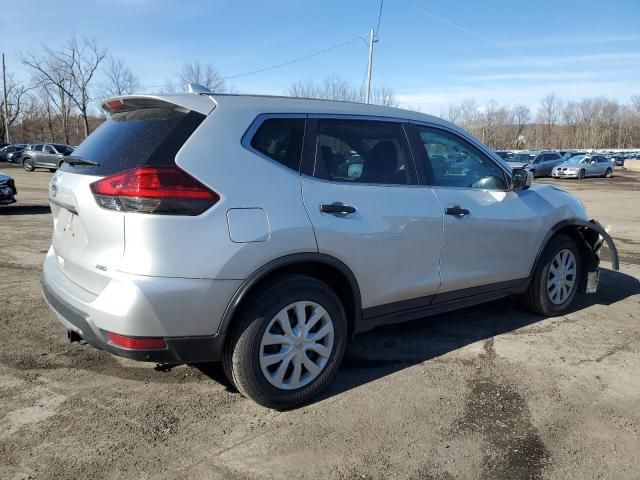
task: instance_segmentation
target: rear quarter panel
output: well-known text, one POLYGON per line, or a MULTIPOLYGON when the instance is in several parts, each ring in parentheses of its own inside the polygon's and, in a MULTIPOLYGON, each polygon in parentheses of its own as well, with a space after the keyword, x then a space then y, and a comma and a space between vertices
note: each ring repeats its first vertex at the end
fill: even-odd
POLYGON ((259 113, 266 113, 246 108, 233 108, 217 107, 203 122, 185 144, 176 157, 177 165, 219 194, 221 198, 216 205, 201 215, 193 217, 183 217, 137 214, 125 214, 126 247, 120 270, 130 273, 143 275, 219 279, 245 279, 265 263, 288 254, 318 251, 312 227, 302 204, 300 175, 295 172, 245 149, 241 144, 242 136, 259 113), (243 243, 231 241, 227 213, 233 209, 261 209, 265 212, 270 232, 264 240, 243 243))

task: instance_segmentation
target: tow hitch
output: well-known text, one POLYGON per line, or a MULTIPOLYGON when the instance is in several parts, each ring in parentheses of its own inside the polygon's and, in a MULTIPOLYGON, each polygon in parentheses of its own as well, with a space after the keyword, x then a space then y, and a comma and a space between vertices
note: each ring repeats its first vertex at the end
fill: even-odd
POLYGON ((72 330, 67 330, 67 333, 68 339, 70 343, 79 342, 83 340, 81 336, 76 332, 72 330))

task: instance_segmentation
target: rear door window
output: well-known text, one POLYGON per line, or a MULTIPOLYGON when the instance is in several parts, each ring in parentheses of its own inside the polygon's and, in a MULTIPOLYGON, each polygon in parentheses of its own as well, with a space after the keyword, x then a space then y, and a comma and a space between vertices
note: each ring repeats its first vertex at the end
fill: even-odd
POLYGON ((175 155, 204 119, 205 115, 166 104, 167 106, 160 107, 150 106, 113 113, 110 118, 99 127, 73 152, 72 157, 77 157, 97 163, 97 166, 65 163, 61 170, 91 175, 109 175, 126 170, 146 166, 167 166, 175 164, 175 155))
POLYGON ((365 120, 319 119, 317 123, 317 132, 315 142, 315 176, 332 181, 351 183, 402 185, 414 183, 414 177, 410 168, 409 153, 402 124, 393 122, 365 120))
POLYGON ((305 127, 305 118, 270 118, 263 121, 254 135, 251 140, 251 147, 262 154, 274 160, 284 166, 296 171, 300 170, 303 143, 305 127))

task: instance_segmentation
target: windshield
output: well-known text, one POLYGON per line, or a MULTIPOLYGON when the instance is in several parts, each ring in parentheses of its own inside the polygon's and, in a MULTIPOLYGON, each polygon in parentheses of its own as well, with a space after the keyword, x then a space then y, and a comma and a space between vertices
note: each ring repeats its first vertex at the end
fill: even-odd
POLYGON ((578 156, 583 156, 584 154, 585 153, 577 152, 567 152, 563 157, 564 160, 567 161, 573 157, 578 156))
POLYGON ((522 163, 528 163, 532 161, 535 156, 530 154, 531 153, 516 153, 511 156, 508 160, 509 162, 522 163))
POLYGON ((584 155, 582 155, 578 154, 569 159, 566 163, 574 164, 585 163, 587 159, 591 158, 584 155))

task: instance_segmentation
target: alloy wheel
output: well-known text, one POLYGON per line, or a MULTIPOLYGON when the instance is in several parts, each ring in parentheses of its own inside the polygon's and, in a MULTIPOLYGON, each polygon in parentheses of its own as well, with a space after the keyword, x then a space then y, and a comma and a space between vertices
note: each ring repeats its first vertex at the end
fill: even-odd
POLYGON ((262 372, 267 381, 276 388, 283 390, 293 390, 306 386, 321 374, 329 360, 334 346, 334 328, 332 320, 327 311, 320 305, 314 302, 306 301, 299 301, 289 305, 281 310, 269 323, 262 336, 259 353, 259 361, 262 372))

